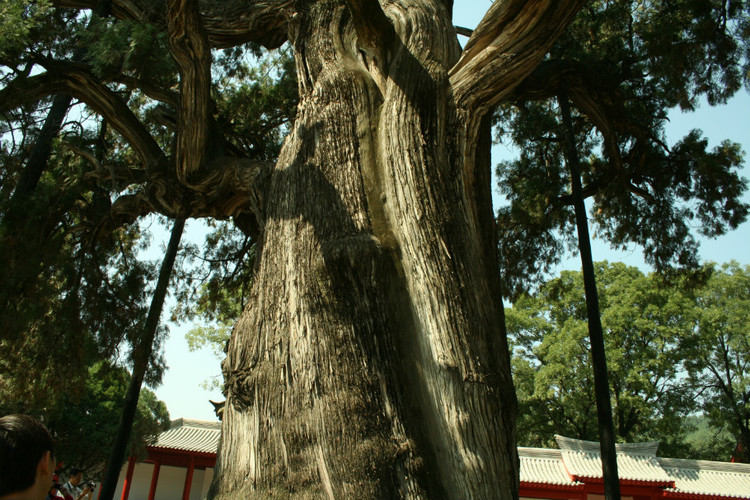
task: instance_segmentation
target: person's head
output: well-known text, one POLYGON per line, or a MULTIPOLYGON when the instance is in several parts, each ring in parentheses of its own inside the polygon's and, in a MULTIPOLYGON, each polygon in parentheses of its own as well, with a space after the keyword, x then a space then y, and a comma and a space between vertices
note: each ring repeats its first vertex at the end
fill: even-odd
POLYGON ((69 479, 70 483, 76 486, 82 481, 83 477, 83 473, 82 469, 76 468, 72 468, 70 474, 69 479))
POLYGON ((53 441, 51 436, 43 424, 36 419, 26 415, 8 415, 0 419, 0 499, 13 494, 18 494, 22 498, 43 498, 51 484, 55 466, 53 441))

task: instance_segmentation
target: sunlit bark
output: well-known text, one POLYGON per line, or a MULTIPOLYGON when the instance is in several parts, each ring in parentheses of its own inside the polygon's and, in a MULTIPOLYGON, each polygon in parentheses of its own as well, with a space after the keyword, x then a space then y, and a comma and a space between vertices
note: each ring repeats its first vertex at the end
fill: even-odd
MULTIPOLYGON (((64 91, 86 102, 129 142, 142 161, 142 188, 115 201, 101 232, 155 210, 175 218, 240 216, 258 236, 258 258, 251 299, 233 332, 224 369, 227 396, 219 461, 210 495, 216 499, 256 498, 511 499, 518 494, 518 462, 515 445, 515 402, 500 300, 490 190, 488 112, 532 71, 583 2, 496 0, 462 52, 451 22, 451 0, 358 0, 196 1, 112 0, 108 9, 113 16, 163 26, 180 73, 179 95, 162 89, 143 88, 148 95, 176 105, 174 150, 165 154, 108 85, 95 79, 85 66, 48 68, 49 72, 29 79, 34 97, 64 91), (210 48, 235 46, 252 40, 274 48, 288 40, 295 52, 300 100, 294 125, 275 165, 227 156, 210 115, 210 48)), ((99 2, 85 0, 55 0, 57 7, 92 10, 99 2)), ((2 97, 29 99, 11 88, 2 97)), ((138 87, 139 81, 119 78, 126 87, 138 87)), ((107 175, 97 165, 91 175, 107 175)))

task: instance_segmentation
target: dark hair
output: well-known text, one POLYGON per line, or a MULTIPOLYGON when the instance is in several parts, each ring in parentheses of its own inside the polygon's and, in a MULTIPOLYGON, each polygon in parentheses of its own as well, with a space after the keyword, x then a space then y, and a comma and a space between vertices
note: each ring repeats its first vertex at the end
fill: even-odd
POLYGON ((79 468, 72 468, 70 472, 70 478, 71 478, 83 472, 83 470, 79 468))
POLYGON ((44 453, 48 450, 54 456, 54 450, 52 437, 44 425, 35 418, 25 415, 8 415, 0 419, 0 497, 16 492, 25 490, 32 486, 36 480, 37 466, 44 453))

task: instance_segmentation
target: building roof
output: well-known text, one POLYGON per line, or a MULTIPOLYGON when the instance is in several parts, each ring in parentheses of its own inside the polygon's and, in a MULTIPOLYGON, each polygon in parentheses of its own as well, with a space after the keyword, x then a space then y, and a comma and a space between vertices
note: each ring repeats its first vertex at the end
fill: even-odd
MULTIPOLYGON (((649 442, 645 443, 616 444, 618 474, 622 484, 638 484, 660 486, 674 486, 674 480, 661 466, 656 457, 658 442, 649 442)), ((585 479, 591 482, 603 482, 602 465, 600 450, 600 444, 596 442, 573 439, 561 436, 556 436, 556 440, 562 453, 562 458, 566 468, 574 480, 581 480, 585 479)))
MULTIPOLYGON (((619 476, 622 484, 639 485, 664 488, 665 498, 720 499, 750 499, 750 464, 662 458, 656 456, 658 443, 616 444, 619 476)), ((570 490, 582 490, 585 483, 602 483, 601 461, 599 443, 556 436, 559 449, 550 449, 519 447, 521 485, 570 490)), ((158 451, 217 454, 222 423, 185 419, 172 420, 170 429, 160 434, 157 443, 149 448, 158 451)))
MULTIPOLYGON (((657 443, 617 444, 618 473, 622 484, 663 487, 666 498, 750 499, 750 465, 724 462, 661 458, 656 456, 657 443)), ((557 436, 558 450, 519 447, 520 471, 521 484, 529 486, 547 485, 555 488, 577 489, 586 483, 600 483, 602 476, 599 443, 572 439, 557 436)))
POLYGON ((566 488, 576 488, 582 485, 580 482, 573 480, 566 470, 562 458, 562 452, 559 450, 520 447, 518 448, 520 463, 520 483, 553 485, 566 488))
POLYGON ((221 429, 221 422, 216 422, 186 419, 180 418, 172 421, 170 425, 170 429, 161 433, 158 438, 157 442, 150 448, 159 449, 167 449, 192 452, 210 453, 216 454, 218 447, 221 429))
POLYGON ((673 493, 680 493, 696 495, 701 495, 709 492, 713 495, 731 498, 750 498, 750 465, 746 464, 730 463, 694 460, 659 458, 659 462, 664 469, 675 481, 674 487, 667 490, 673 493))

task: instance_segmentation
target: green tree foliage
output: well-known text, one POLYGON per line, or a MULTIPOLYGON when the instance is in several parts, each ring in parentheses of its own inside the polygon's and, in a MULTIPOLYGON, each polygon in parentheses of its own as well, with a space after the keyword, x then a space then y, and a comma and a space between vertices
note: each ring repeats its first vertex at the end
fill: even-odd
MULTIPOLYGON (((66 467, 81 467, 93 476, 101 473, 107 461, 117 429, 124 397, 130 380, 130 373, 124 368, 107 361, 98 361, 87 368, 84 382, 76 391, 51 394, 56 390, 47 386, 47 406, 40 409, 30 408, 23 400, 0 399, 0 414, 17 413, 27 413, 36 415, 43 419, 55 437, 57 458, 65 463, 66 467)), ((144 389, 141 394, 128 451, 141 458, 145 456, 145 448, 159 433, 168 428, 170 420, 166 405, 150 390, 144 389)), ((65 359, 60 357, 57 362, 65 367, 65 359)))
POLYGON ((737 443, 736 438, 725 426, 717 427, 711 422, 707 416, 701 414, 688 417, 686 421, 689 431, 685 438, 686 445, 692 450, 689 458, 698 459, 720 461, 729 461, 737 443))
MULTIPOLYGON (((51 7, 50 2, 4 0, 1 5, 4 22, 0 36, 0 135, 0 259, 5 267, 0 283, 0 399, 26 401, 27 410, 47 407, 51 401, 39 388, 53 389, 53 394, 81 391, 91 360, 109 358, 139 339, 157 269, 155 264, 141 260, 140 254, 150 241, 149 228, 129 212, 132 201, 142 195, 146 182, 163 175, 164 165, 147 169, 116 121, 129 113, 167 154, 171 154, 178 110, 174 89, 179 79, 162 24, 110 17, 51 7), (45 96, 45 84, 61 90, 77 75, 91 85, 75 98, 40 177, 19 196, 30 158, 53 99, 45 96), (86 92, 105 92, 125 106, 109 116, 86 99, 86 92)), ((296 104, 296 83, 293 60, 287 50, 273 57, 253 43, 214 52, 212 120, 223 137, 215 147, 227 154, 263 160, 274 159, 296 104)), ((217 245, 210 243, 231 232, 226 222, 216 222, 217 233, 195 257, 200 266, 185 271, 189 276, 177 296, 207 293, 207 301, 215 300, 215 289, 237 287, 253 267, 246 262, 259 228, 252 218, 237 216, 236 223, 244 232, 217 245), (214 263, 235 257, 245 270, 238 274, 214 263)), ((162 368, 157 344, 146 381, 157 382, 162 368)), ((162 178, 161 185, 150 193, 167 190, 170 181, 162 178)))
POLYGON ((0 0, 0 19, 4 20, 0 28, 0 57, 4 58, 11 57, 23 49, 38 32, 44 23, 44 19, 51 7, 49 2, 41 1, 30 3, 24 3, 11 0, 0 0))
MULTIPOLYGON (((177 306, 173 312, 174 320, 188 322, 194 325, 185 336, 191 352, 206 348, 210 349, 219 360, 225 357, 225 348, 230 337, 232 327, 236 319, 245 307, 251 285, 255 260, 255 241, 250 237, 234 231, 230 224, 222 223, 213 223, 211 232, 207 234, 202 255, 198 258, 200 265, 183 274, 183 278, 188 285, 180 288, 177 295, 177 306)), ((205 389, 219 389, 221 384, 218 376, 202 382, 205 389)), ((200 255, 198 248, 191 249, 195 255, 200 255)))
MULTIPOLYGON (((114 355, 117 349, 138 336, 145 316, 145 302, 155 270, 152 264, 137 259, 143 233, 137 224, 102 232, 103 215, 110 211, 112 190, 128 188, 119 178, 102 183, 95 175, 96 170, 111 172, 128 160, 120 140, 103 121, 89 119, 90 113, 80 105, 70 113, 41 170, 29 180, 30 153, 40 139, 40 126, 49 110, 47 99, 6 110, 2 124, 2 182, 0 202, 0 257, 6 267, 0 279, 0 310, 3 317, 0 339, 0 389, 3 399, 24 401, 27 412, 51 405, 49 395, 81 391, 92 359, 106 359, 114 355)), ((56 61, 73 59, 78 37, 97 29, 98 23, 63 10, 52 10, 46 2, 13 2, 4 3, 14 12, 22 12, 29 27, 25 36, 14 38, 13 52, 5 51, 0 55, 0 70, 3 88, 24 81, 56 61)), ((159 379, 158 369, 151 380, 159 379)))
MULTIPOLYGON (((660 453, 676 457, 728 460, 737 442, 744 442, 750 420, 750 333, 750 267, 731 263, 717 269, 711 264, 704 269, 708 277, 700 284, 677 280, 667 286, 658 274, 645 275, 636 268, 619 263, 600 262, 595 265, 601 309, 611 396, 617 438, 621 441, 661 441, 660 453)), ((552 446, 555 433, 596 441, 597 432, 582 277, 580 272, 564 271, 560 276, 544 283, 535 294, 523 294, 506 313, 509 336, 513 347, 513 371, 519 402, 519 442, 525 445, 552 446)))
MULTIPOLYGON (((80 398, 75 398, 65 395, 59 407, 49 421, 49 426, 56 438, 56 456, 69 467, 80 467, 92 476, 99 476, 103 470, 109 456, 117 429, 123 400, 130 378, 129 371, 106 362, 97 362, 89 368, 84 391, 80 398)), ((141 393, 130 443, 130 454, 141 458, 145 458, 145 447, 154 440, 158 434, 169 427, 169 414, 165 404, 157 398, 152 391, 145 389, 141 393)))
MULTIPOLYGON (((595 265, 599 293, 615 428, 618 441, 658 440, 662 442, 662 452, 681 457, 687 450, 683 443, 686 428, 684 418, 695 410, 689 386, 682 376, 684 356, 681 346, 692 328, 694 311, 689 295, 678 290, 661 287, 659 277, 645 275, 635 268, 619 263, 600 262, 595 265)), ((582 439, 597 440, 597 421, 589 353, 586 310, 581 272, 564 271, 560 277, 544 283, 534 295, 524 294, 506 313, 509 336, 513 347, 514 376, 519 398, 519 443, 527 445, 552 445, 555 432, 582 439)))
POLYGON ((696 292, 696 306, 700 313, 689 344, 691 354, 687 366, 691 383, 700 390, 700 400, 703 410, 714 427, 727 429, 737 442, 741 442, 746 453, 744 459, 750 461, 746 451, 750 449, 750 266, 742 266, 734 262, 724 265, 713 273, 705 286, 696 292))
POLYGON ((677 106, 692 111, 704 95, 710 104, 722 103, 741 88, 743 77, 747 83, 748 53, 747 29, 750 10, 749 3, 686 0, 677 2, 590 1, 541 66, 515 90, 515 104, 502 107, 497 113, 499 139, 513 141, 522 151, 519 159, 501 163, 497 169, 500 188, 510 204, 498 212, 501 263, 506 294, 513 297, 535 280, 527 278, 547 273, 566 250, 576 247, 569 173, 563 160, 563 134, 560 114, 555 99, 564 93, 572 101, 575 141, 581 167, 584 197, 591 203, 595 233, 619 249, 633 243, 643 247, 646 261, 660 269, 697 266, 697 243, 691 229, 695 226, 702 236, 714 237, 734 228, 747 218, 748 206, 740 200, 748 185, 738 174, 744 159, 739 145, 726 141, 711 149, 699 130, 668 146, 663 130, 669 110, 677 106))

